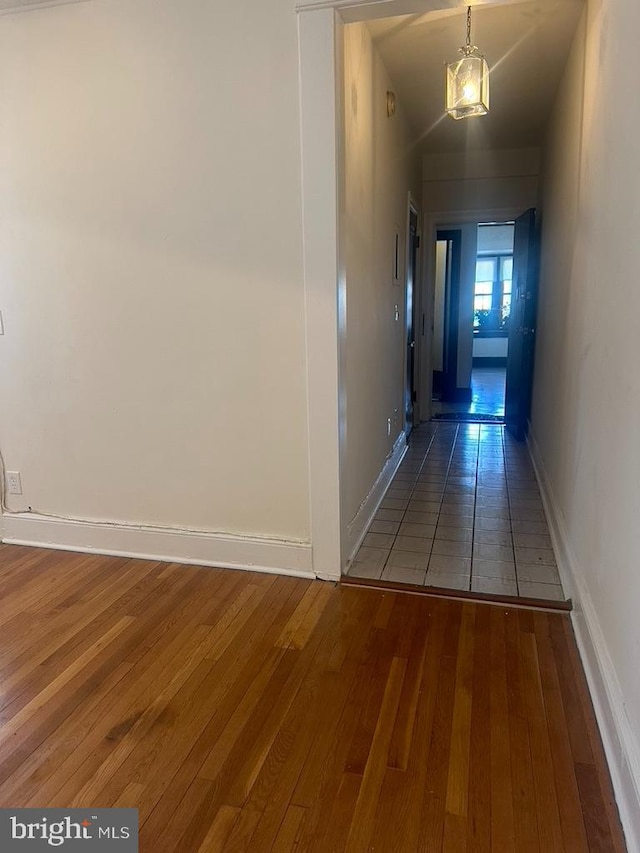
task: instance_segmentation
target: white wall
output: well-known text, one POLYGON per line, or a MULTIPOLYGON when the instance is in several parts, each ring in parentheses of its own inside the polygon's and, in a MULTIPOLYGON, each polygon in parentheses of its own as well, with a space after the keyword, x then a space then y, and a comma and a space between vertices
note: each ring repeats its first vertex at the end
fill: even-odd
POLYGON ((423 190, 423 201, 425 212, 452 213, 514 208, 523 211, 537 205, 539 184, 539 149, 512 150, 501 150, 424 155, 422 162, 423 190))
POLYGON ((540 298, 532 423, 532 446, 548 500, 565 583, 575 600, 574 622, 600 720, 630 850, 640 850, 640 562, 638 523, 640 516, 640 457, 637 426, 640 421, 640 378, 637 347, 640 298, 637 273, 640 268, 640 173, 637 168, 637 142, 640 131, 640 104, 636 89, 640 67, 636 46, 640 7, 635 0, 596 0, 588 3, 588 26, 582 21, 553 113, 545 160, 540 298))
POLYGON ((7 469, 22 471, 24 497, 10 499, 10 507, 71 516, 305 540, 309 537, 308 473, 296 19, 289 0, 246 0, 224 5, 187 0, 94 0, 0 18, 0 305, 6 330, 0 341, 0 440, 7 469))
POLYGON ((371 490, 403 426, 405 278, 407 231, 408 194, 411 189, 417 201, 420 188, 419 163, 411 145, 411 133, 399 102, 392 118, 386 115, 386 94, 393 86, 364 22, 344 27, 345 125, 345 211, 343 230, 345 242, 347 321, 346 353, 347 435, 345 510, 348 521, 352 521, 371 490), (400 265, 398 281, 394 283, 394 248, 396 231, 399 235, 400 265), (392 418, 391 436, 387 434, 387 419, 392 418), (395 320, 395 306, 400 312, 395 320))
POLYGON ((471 389, 471 381, 473 350, 473 325, 474 311, 473 304, 477 251, 477 235, 478 231, 476 223, 466 223, 459 226, 462 232, 461 255, 458 341, 457 364, 457 388, 462 389, 471 389))
POLYGON ((506 358, 508 353, 508 337, 475 337, 473 341, 473 358, 506 358))
POLYGON ((442 371, 444 359, 444 334, 445 312, 447 260, 447 241, 441 240, 436 242, 435 252, 434 293, 433 320, 432 365, 433 371, 442 371))

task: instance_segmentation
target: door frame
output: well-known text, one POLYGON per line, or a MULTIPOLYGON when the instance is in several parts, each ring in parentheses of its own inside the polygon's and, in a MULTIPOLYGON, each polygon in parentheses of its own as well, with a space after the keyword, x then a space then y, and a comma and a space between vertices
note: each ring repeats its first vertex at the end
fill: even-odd
POLYGON ((424 291, 423 302, 425 317, 425 329, 428 333, 425 337, 421 351, 421 369, 420 374, 423 380, 418 390, 418 396, 420 400, 420 411, 427 420, 432 416, 433 375, 432 340, 434 313, 437 232, 454 229, 465 224, 476 224, 483 221, 506 221, 515 220, 522 212, 522 204, 517 207, 501 208, 481 208, 456 211, 425 211, 423 217, 423 227, 422 244, 424 248, 423 258, 424 272, 422 283, 424 291))
MULTIPOLYGON (((341 230, 344 208, 343 164, 344 160, 342 73, 343 27, 345 23, 405 14, 459 14, 459 8, 451 9, 450 0, 297 0, 299 57, 301 164, 302 172, 302 219, 307 388, 310 531, 313 569, 317 577, 338 581, 346 563, 347 521, 344 516, 343 499, 346 446, 346 391, 345 384, 346 288, 341 230)), ((420 387, 417 402, 423 419, 431 415, 431 384, 424 369, 425 350, 430 347, 429 318, 425 317, 425 330, 419 360, 420 387), (429 385, 429 401, 423 389, 429 385)), ((422 246, 433 230, 434 217, 425 217, 423 208, 422 246)), ((427 255, 424 251, 419 291, 423 290, 427 255)), ((440 216, 440 221, 453 221, 450 215, 440 216)), ((430 300, 422 298, 423 314, 430 300)), ((496 0, 509 3, 515 0, 496 0)))
MULTIPOLYGON (((443 376, 445 380, 443 389, 445 402, 455 401, 450 393, 457 391, 459 336, 460 302, 463 232, 461 228, 448 227, 436 229, 436 243, 443 241, 451 245, 451 255, 447 257, 445 268, 444 309, 443 326, 443 376)), ((434 283, 434 315, 435 313, 435 281, 434 283)), ((433 374, 430 381, 433 383, 433 374)))
MULTIPOLYGON (((414 358, 413 391, 415 395, 413 402, 413 427, 420 423, 420 410, 417 390, 420 382, 421 345, 422 285, 422 242, 420 206, 410 191, 408 197, 406 229, 405 287, 404 291, 405 313, 404 336, 403 377, 403 409, 407 387, 408 351, 408 326, 407 307, 408 273, 410 266, 412 248, 411 243, 411 218, 413 214, 416 218, 416 236, 419 242, 416 251, 413 275, 413 308, 414 326, 413 331, 415 343, 414 358)), ((406 433, 406 412, 402 412, 405 435, 406 433)))
POLYGON ((513 264, 513 281, 505 391, 505 425, 508 432, 518 441, 524 441, 527 436, 531 411, 535 353, 540 256, 540 224, 539 211, 534 207, 526 210, 516 219, 514 231, 513 264), (524 265, 524 282, 522 282, 522 254, 523 244, 526 250, 526 261, 524 265))

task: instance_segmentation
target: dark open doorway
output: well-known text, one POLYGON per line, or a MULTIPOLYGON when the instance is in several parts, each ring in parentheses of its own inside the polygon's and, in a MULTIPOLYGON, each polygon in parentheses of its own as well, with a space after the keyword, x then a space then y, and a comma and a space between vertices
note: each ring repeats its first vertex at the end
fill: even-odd
MULTIPOLYGON (((512 304, 512 292, 516 287, 516 258, 520 258, 520 281, 528 276, 522 265, 527 263, 527 256, 522 248, 525 240, 523 223, 518 225, 520 251, 513 250, 516 224, 513 220, 505 222, 481 222, 437 229, 435 252, 433 359, 433 418, 447 420, 487 420, 504 423, 507 408, 507 370, 510 359, 509 350, 512 333, 517 334, 510 371, 511 404, 514 418, 517 409, 520 426, 514 432, 520 431, 525 407, 520 389, 530 385, 530 378, 526 381, 521 371, 531 372, 531 354, 521 343, 521 322, 517 323, 517 330, 511 328, 512 307, 515 315, 521 306, 512 304), (524 353, 528 356, 526 366, 519 357, 524 353)), ((526 291, 532 293, 530 275, 526 291)))
POLYGON ((418 216, 416 210, 411 206, 409 213, 408 251, 406 281, 406 308, 405 312, 407 349, 406 356, 406 370, 404 400, 405 420, 405 432, 408 438, 413 428, 415 420, 416 386, 416 349, 417 298, 417 255, 419 246, 418 225, 418 216))
POLYGON ((518 440, 525 440, 528 428, 532 395, 539 267, 539 232, 535 209, 529 209, 515 221, 513 291, 513 302, 509 327, 509 355, 506 374, 505 417, 507 429, 518 440))
POLYGON ((446 403, 467 402, 460 398, 458 387, 458 353, 462 233, 460 229, 438 229, 436 239, 436 276, 434 300, 433 387, 433 399, 446 403))

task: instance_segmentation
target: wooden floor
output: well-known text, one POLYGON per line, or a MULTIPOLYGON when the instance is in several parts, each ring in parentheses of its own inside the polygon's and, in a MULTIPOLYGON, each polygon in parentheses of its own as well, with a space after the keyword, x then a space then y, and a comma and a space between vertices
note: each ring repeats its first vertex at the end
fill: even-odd
POLYGON ((443 851, 570 852, 624 850, 601 748, 567 616, 255 574, 0 546, 0 806, 132 806, 139 807, 143 853, 226 851, 443 851))

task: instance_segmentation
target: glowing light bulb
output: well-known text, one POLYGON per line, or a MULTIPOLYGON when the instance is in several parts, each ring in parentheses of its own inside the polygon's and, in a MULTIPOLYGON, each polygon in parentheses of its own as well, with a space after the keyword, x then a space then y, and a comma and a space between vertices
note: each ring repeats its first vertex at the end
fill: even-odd
POLYGON ((478 97, 478 91, 476 86, 472 83, 468 83, 463 86, 462 93, 463 99, 468 102, 472 103, 476 101, 478 97))

